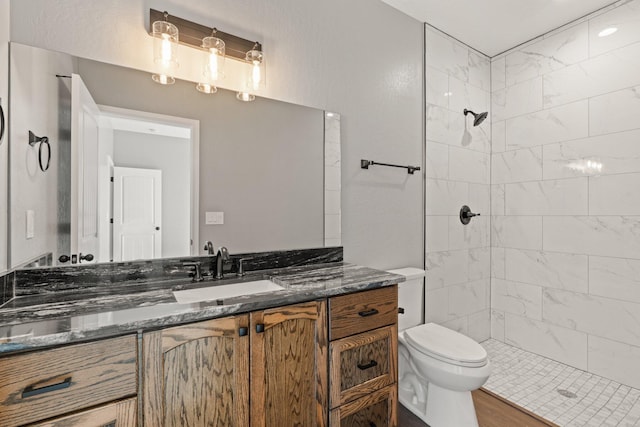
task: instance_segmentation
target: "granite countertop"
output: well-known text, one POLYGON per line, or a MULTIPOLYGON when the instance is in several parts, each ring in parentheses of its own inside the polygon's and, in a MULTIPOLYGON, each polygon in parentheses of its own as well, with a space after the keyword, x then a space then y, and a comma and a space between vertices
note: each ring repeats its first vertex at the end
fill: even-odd
POLYGON ((251 272, 241 278, 233 278, 195 282, 185 279, 167 279, 157 278, 147 281, 138 281, 105 287, 99 291, 87 291, 80 288, 74 292, 49 293, 19 296, 0 309, 0 354, 4 354, 102 338, 113 337, 129 333, 156 329, 234 314, 308 301, 321 298, 388 286, 404 281, 405 277, 365 267, 341 262, 251 272), (186 304, 177 303, 172 291, 259 280, 268 279, 285 288, 278 291, 186 304))

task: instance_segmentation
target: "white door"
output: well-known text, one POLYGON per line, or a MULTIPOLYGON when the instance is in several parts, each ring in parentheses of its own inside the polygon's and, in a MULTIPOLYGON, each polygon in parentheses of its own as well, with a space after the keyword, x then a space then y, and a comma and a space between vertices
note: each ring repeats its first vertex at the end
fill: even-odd
POLYGON ((113 216, 113 261, 124 261, 157 258, 161 257, 162 232, 161 227, 162 223, 161 208, 162 170, 115 167, 114 172, 113 205, 114 209, 113 216))
POLYGON ((78 74, 72 74, 71 143, 71 236, 70 248, 72 255, 78 255, 78 262, 87 262, 99 259, 98 218, 98 150, 99 118, 100 112, 91 95, 78 74))

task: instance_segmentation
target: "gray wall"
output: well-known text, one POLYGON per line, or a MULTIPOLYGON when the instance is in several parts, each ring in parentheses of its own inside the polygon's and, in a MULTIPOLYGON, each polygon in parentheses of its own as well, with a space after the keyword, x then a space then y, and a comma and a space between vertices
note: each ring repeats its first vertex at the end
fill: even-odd
POLYGON ((15 41, 67 52, 80 56, 142 69, 150 67, 151 44, 145 28, 149 7, 169 11, 173 14, 263 42, 267 55, 267 96, 274 98, 342 113, 343 168, 342 181, 343 242, 346 260, 382 268, 410 265, 423 266, 423 236, 422 183, 420 175, 409 176, 401 171, 377 168, 365 172, 358 167, 361 158, 408 164, 422 164, 422 24, 376 0, 354 0, 346 1, 254 0, 247 2, 232 0, 194 0, 181 4, 168 0, 114 0, 106 10, 103 3, 80 0, 49 1, 45 0, 14 0, 11 4, 11 38, 15 41))
POLYGON ((179 81, 174 85, 165 87, 154 84, 147 73, 86 60, 79 60, 79 72, 98 104, 200 120, 200 241, 212 240, 215 246, 225 245, 233 252, 243 252, 323 246, 323 135, 324 129, 323 112, 316 109, 260 98, 250 104, 236 101, 234 92, 221 90, 214 96, 203 95, 196 91, 192 83, 179 81), (224 211, 225 225, 205 225, 205 211, 224 211))
POLYGON ((183 256, 190 253, 190 199, 189 194, 191 159, 188 139, 125 131, 114 131, 114 154, 113 159, 116 167, 126 167, 148 169, 160 169, 162 173, 162 257, 172 257, 183 256))
POLYGON ((11 120, 10 181, 12 189, 10 194, 11 254, 11 266, 16 266, 51 252, 56 259, 60 253, 69 253, 69 223, 70 207, 68 203, 71 185, 69 171, 57 168, 60 160, 70 155, 69 129, 64 129, 70 124, 68 115, 70 97, 69 82, 55 77, 56 74, 70 74, 74 69, 73 59, 67 55, 21 46, 11 45, 11 120), (51 148, 50 168, 44 173, 38 166, 38 145, 31 147, 28 143, 28 133, 31 129, 37 136, 49 136, 51 148), (34 237, 26 239, 26 213, 30 210, 34 211, 34 237))

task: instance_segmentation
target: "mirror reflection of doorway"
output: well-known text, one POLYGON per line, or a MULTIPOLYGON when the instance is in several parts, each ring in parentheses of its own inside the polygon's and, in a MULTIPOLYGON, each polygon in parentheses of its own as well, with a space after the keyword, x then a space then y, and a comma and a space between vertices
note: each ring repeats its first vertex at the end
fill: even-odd
POLYGON ((100 191, 100 215, 105 217, 102 235, 107 237, 101 240, 101 253, 106 252, 107 256, 101 256, 102 261, 124 261, 182 256, 186 254, 197 254, 197 202, 197 179, 198 167, 193 155, 198 151, 197 135, 198 121, 190 120, 104 106, 100 106, 101 114, 100 143, 101 183, 109 182, 109 186, 100 191))

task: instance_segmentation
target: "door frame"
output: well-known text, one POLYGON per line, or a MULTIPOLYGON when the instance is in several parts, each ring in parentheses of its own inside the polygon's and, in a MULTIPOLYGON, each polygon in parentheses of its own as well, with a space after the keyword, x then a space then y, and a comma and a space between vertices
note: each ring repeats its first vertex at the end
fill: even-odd
POLYGON ((103 105, 97 104, 102 114, 113 117, 132 118, 188 128, 191 130, 190 149, 191 168, 190 183, 190 191, 191 211, 190 220, 191 246, 190 255, 195 256, 199 254, 200 243, 199 242, 199 144, 200 140, 199 133, 199 122, 198 120, 141 111, 103 105))

